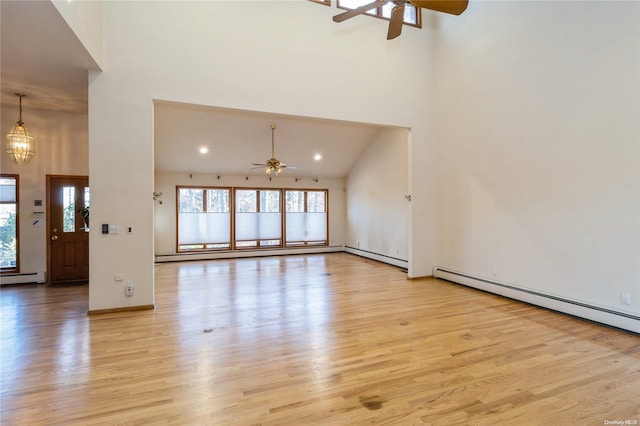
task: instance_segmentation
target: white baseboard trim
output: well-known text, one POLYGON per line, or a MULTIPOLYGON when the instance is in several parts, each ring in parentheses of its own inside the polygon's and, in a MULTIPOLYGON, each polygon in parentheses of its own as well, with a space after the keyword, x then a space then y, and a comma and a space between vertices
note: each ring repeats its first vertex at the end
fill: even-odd
POLYGON ((442 279, 528 303, 589 320, 640 334, 640 316, 614 310, 560 297, 526 289, 449 269, 437 266, 433 267, 433 276, 442 279))
POLYGON ((344 249, 345 252, 367 258, 400 267, 408 270, 408 260, 401 259, 392 257, 391 256, 383 255, 369 251, 360 249, 355 247, 345 246, 344 249))
POLYGON ((4 274, 0 276, 0 285, 18 284, 37 283, 45 283, 44 272, 34 272, 32 273, 24 273, 8 274, 4 274))
POLYGON ((320 247, 299 248, 289 249, 257 250, 251 250, 216 252, 173 253, 165 254, 155 254, 155 263, 176 262, 181 261, 202 260, 225 259, 255 257, 286 255, 327 253, 340 252, 345 252, 378 261, 407 269, 408 267, 408 261, 387 256, 352 247, 344 246, 324 246, 320 247))
POLYGON ((155 260, 156 263, 197 260, 230 259, 239 258, 273 256, 284 255, 311 254, 337 252, 345 251, 343 246, 322 246, 320 247, 298 248, 289 249, 285 248, 268 250, 240 250, 232 251, 210 252, 177 253, 169 254, 155 254, 155 260))

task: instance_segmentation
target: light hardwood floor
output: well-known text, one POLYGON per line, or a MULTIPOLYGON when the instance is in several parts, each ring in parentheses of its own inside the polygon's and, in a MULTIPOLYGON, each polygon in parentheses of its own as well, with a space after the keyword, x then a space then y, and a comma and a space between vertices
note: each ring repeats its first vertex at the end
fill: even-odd
POLYGON ((407 280, 405 273, 394 267, 343 253, 163 264, 156 265, 156 310, 87 316, 87 287, 4 286, 1 290, 1 425, 76 424, 277 425, 413 424, 602 425, 615 421, 640 424, 640 337, 436 279, 407 280))

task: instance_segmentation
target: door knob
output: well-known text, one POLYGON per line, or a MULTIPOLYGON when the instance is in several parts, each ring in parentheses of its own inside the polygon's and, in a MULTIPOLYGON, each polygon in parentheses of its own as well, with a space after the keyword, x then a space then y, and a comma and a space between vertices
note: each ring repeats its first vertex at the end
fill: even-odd
POLYGON ((56 239, 57 241, 58 237, 59 236, 55 235, 50 238, 55 241, 56 239))

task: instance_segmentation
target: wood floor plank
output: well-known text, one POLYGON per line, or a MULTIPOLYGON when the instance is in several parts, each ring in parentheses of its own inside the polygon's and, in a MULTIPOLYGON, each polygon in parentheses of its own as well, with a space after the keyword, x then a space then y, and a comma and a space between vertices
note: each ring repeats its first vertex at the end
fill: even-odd
POLYGON ((382 425, 528 424, 535 425, 562 424, 598 425, 617 420, 640 423, 640 336, 436 279, 407 280, 406 273, 397 268, 344 253, 156 264, 156 310, 87 316, 88 286, 53 288, 40 285, 5 286, 0 289, 0 420, 2 425, 112 425, 116 424, 235 425, 377 424, 382 425))

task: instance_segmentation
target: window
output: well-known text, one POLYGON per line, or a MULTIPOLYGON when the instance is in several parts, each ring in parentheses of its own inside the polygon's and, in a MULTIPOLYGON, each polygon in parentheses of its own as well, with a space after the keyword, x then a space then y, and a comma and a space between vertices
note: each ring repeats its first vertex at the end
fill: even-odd
POLYGON ((235 189, 235 248, 282 247, 282 239, 281 190, 265 189, 235 189))
POLYGON ((234 250, 328 245, 328 190, 314 190, 254 188, 183 187, 176 187, 177 213, 178 252, 221 250, 234 250))
POLYGON ((328 241, 327 234, 327 190, 286 190, 286 246, 315 245, 326 245, 328 241))
POLYGON ((19 272, 18 247, 19 236, 18 199, 18 175, 6 175, 0 175, 0 271, 5 272, 19 272))
POLYGON ((230 188, 205 188, 177 187, 178 209, 178 251, 210 250, 231 249, 231 221, 230 188))
MULTIPOLYGON (((420 9, 406 2, 404 13, 404 23, 421 28, 420 9)), ((366 13, 370 15, 385 19, 390 19, 392 9, 395 6, 393 2, 387 2, 381 7, 372 9, 366 13)), ((344 9, 353 9, 371 3, 373 0, 338 0, 337 7, 344 9)))

